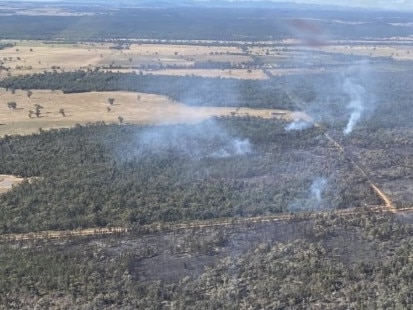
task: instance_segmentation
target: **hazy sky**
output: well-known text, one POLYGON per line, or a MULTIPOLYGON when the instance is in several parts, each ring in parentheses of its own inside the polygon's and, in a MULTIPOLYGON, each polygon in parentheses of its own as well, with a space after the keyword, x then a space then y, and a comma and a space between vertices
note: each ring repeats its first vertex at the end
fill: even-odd
POLYGON ((310 3, 325 4, 346 5, 350 6, 363 7, 371 7, 389 9, 413 9, 413 0, 295 0, 294 2, 310 3))
MULTIPOLYGON (((371 8, 388 9, 392 9, 404 11, 413 11, 413 0, 223 0, 235 3, 241 1, 247 1, 251 2, 258 1, 286 2, 304 3, 311 4, 321 4, 332 5, 347 6, 356 7, 371 8)), ((60 1, 75 2, 92 2, 95 0, 27 0, 35 2, 39 1, 47 2, 45 1, 56 2, 60 1)), ((129 2, 134 2, 139 3, 141 0, 126 0, 129 2)), ((210 0, 192 0, 195 1, 212 1, 210 0)), ((97 0, 101 2, 106 2, 103 0, 97 0)), ((24 0, 14 0, 17 1, 26 1, 24 0)), ((110 2, 112 0, 105 0, 110 2)), ((158 0, 152 0, 155 2, 158 0)))
MULTIPOLYGON (((413 10, 413 0, 269 0, 275 2, 289 2, 302 3, 325 4, 330 5, 351 6, 355 7, 376 8, 386 9, 407 10, 413 10)), ((250 0, 229 0, 234 2, 239 1, 252 1, 250 0)), ((258 0, 251 0, 254 1, 260 1, 258 0)))

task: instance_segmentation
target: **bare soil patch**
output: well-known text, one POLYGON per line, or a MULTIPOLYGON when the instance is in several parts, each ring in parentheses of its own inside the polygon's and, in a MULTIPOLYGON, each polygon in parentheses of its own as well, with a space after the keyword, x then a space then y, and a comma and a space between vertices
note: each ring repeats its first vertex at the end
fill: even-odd
POLYGON ((4 175, 0 174, 0 194, 2 194, 12 189, 13 186, 18 184, 22 182, 25 179, 10 175, 4 175))

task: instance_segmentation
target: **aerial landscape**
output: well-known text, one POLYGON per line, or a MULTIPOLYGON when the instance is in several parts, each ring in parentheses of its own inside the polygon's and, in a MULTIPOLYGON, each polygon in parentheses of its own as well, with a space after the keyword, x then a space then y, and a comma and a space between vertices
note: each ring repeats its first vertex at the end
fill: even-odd
POLYGON ((337 1, 238 1, 214 0, 146 1, 65 0, 59 1, 0 1, 0 309, 413 309, 413 76, 413 6, 404 1, 372 2, 343 6, 337 1))

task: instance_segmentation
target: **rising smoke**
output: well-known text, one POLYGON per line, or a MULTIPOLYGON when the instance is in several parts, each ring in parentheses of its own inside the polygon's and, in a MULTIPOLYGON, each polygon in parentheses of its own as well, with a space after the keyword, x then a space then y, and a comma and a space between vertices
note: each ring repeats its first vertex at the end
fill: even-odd
POLYGON ((285 131, 289 132, 290 131, 299 131, 307 129, 314 127, 314 124, 315 123, 306 121, 300 120, 296 121, 294 121, 290 123, 285 127, 285 131))
POLYGON ((125 149, 121 149, 123 154, 130 153, 129 157, 138 158, 149 154, 166 155, 171 154, 186 158, 193 160, 198 160, 204 158, 225 158, 233 156, 241 156, 252 153, 252 147, 248 139, 243 139, 230 135, 226 129, 215 120, 209 120, 196 124, 185 124, 154 126, 150 126, 138 132, 135 137, 132 145, 125 145, 125 149))
POLYGON ((305 102, 298 98, 296 100, 303 110, 313 121, 297 120, 289 124, 285 128, 286 131, 297 130, 304 130, 312 127, 317 123, 324 123, 333 125, 334 128, 340 124, 344 135, 348 135, 352 133, 356 127, 364 120, 369 118, 375 108, 375 90, 374 79, 370 73, 370 66, 368 62, 363 61, 359 61, 342 72, 338 73, 330 73, 324 77, 316 78, 308 84, 312 86, 313 96, 311 101, 305 102))
POLYGON ((351 79, 349 78, 344 81, 343 88, 344 92, 349 95, 350 101, 347 106, 347 108, 351 113, 349 120, 344 130, 343 129, 343 134, 346 135, 350 134, 353 130, 355 125, 359 122, 363 112, 365 110, 364 106, 365 88, 359 84, 357 84, 351 79))
POLYGON ((331 204, 323 198, 323 194, 326 190, 328 186, 328 180, 323 177, 316 177, 312 182, 310 186, 307 194, 293 202, 289 207, 290 212, 316 211, 327 210, 332 208, 331 204))
POLYGON ((319 203, 322 199, 322 195, 325 189, 327 184, 327 180, 324 178, 316 178, 313 182, 310 188, 310 199, 314 199, 318 201, 319 203))
POLYGON ((349 135, 362 120, 370 117, 375 107, 374 84, 374 79, 371 73, 371 68, 368 61, 359 61, 345 70, 345 75, 341 78, 342 83, 341 85, 342 93, 347 96, 348 100, 347 99, 346 109, 351 112, 343 132, 344 135, 349 135))
POLYGON ((222 158, 224 158, 234 156, 240 156, 251 153, 252 151, 251 145, 248 139, 242 140, 237 138, 233 138, 228 141, 217 151, 212 153, 208 156, 205 157, 222 158))

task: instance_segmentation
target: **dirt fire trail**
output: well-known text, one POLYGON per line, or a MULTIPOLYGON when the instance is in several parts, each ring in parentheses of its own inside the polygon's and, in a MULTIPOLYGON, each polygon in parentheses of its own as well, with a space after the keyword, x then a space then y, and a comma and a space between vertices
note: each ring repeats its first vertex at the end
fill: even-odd
MULTIPOLYGON (((187 223, 154 223, 142 226, 143 231, 149 231, 153 233, 181 230, 226 227, 280 222, 289 221, 302 221, 314 219, 324 216, 336 215, 341 216, 353 216, 358 214, 381 213, 399 213, 413 210, 409 208, 395 210, 391 210, 386 206, 370 206, 363 208, 353 208, 343 209, 325 212, 307 213, 285 214, 273 215, 235 219, 219 219, 207 221, 199 221, 187 223)), ((132 233, 129 229, 120 227, 115 227, 111 228, 96 228, 80 229, 61 231, 42 231, 30 233, 12 234, 6 234, 0 235, 0 242, 6 242, 48 240, 53 240, 84 237, 96 237, 114 235, 126 235, 132 233)))
POLYGON ((396 209, 393 204, 390 198, 375 184, 373 182, 367 173, 360 165, 356 163, 352 157, 347 153, 345 151, 344 147, 341 145, 335 140, 327 133, 324 133, 325 137, 332 143, 344 154, 345 154, 355 168, 362 173, 362 174, 366 179, 371 187, 387 209, 392 212, 396 212, 396 209))

